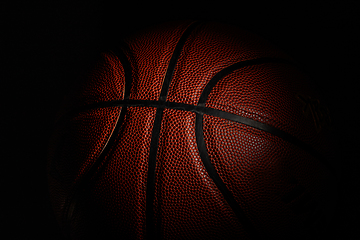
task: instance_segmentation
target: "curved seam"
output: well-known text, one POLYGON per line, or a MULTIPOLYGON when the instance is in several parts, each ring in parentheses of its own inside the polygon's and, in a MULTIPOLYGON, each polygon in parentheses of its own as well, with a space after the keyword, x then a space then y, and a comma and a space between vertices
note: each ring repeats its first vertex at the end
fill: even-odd
POLYGON ((197 105, 200 106, 205 106, 206 100, 212 89, 217 83, 219 81, 225 77, 233 72, 242 68, 245 67, 263 64, 268 63, 281 63, 292 64, 294 63, 290 61, 285 59, 277 58, 273 58, 263 57, 265 58, 260 58, 241 61, 242 62, 237 62, 221 70, 216 74, 212 77, 203 90, 201 94, 197 105))
MULTIPOLYGON (((110 150, 117 136, 123 121, 126 111, 127 106, 117 106, 121 108, 117 120, 112 131, 98 156, 87 172, 84 173, 84 174, 75 185, 73 189, 72 194, 68 197, 64 206, 64 220, 65 225, 70 224, 71 228, 71 219, 73 215, 77 203, 81 197, 81 192, 85 189, 91 178, 96 172, 97 169, 100 165, 110 150)), ((125 80, 125 90, 123 94, 124 98, 129 95, 132 79, 131 72, 131 66, 125 54, 119 49, 115 55, 118 58, 124 69, 125 80), (130 87, 126 87, 128 85, 130 87)))
POLYGON ((320 161, 335 175, 335 171, 332 166, 325 161, 323 156, 307 144, 298 139, 289 133, 272 126, 247 117, 212 108, 181 103, 171 102, 163 102, 147 100, 121 100, 119 101, 103 102, 97 105, 92 105, 90 109, 100 107, 127 106, 148 107, 165 108, 185 111, 189 111, 201 114, 205 114, 225 119, 247 125, 248 126, 264 131, 281 138, 301 148, 315 157, 320 161))
MULTIPOLYGON (((146 199, 146 227, 147 237, 150 239, 155 239, 162 238, 162 236, 156 236, 160 234, 155 231, 154 203, 155 197, 156 164, 159 140, 160 136, 162 117, 164 109, 162 104, 157 108, 152 132, 148 164, 148 174, 147 178, 146 199)), ((166 71, 159 98, 160 103, 165 103, 175 68, 178 60, 181 54, 186 41, 194 29, 200 22, 193 22, 186 28, 176 45, 166 71)))
MULTIPOLYGON (((156 115, 153 128, 149 158, 149 165, 147 190, 146 214, 147 232, 154 236, 154 211, 153 206, 154 196, 149 197, 148 192, 153 192, 152 195, 155 195, 155 177, 156 155, 158 147, 159 136, 163 110, 167 108, 195 112, 196 114, 196 128, 198 147, 202 156, 201 158, 209 173, 211 172, 212 178, 224 195, 229 196, 229 192, 232 199, 226 201, 232 202, 235 214, 242 219, 249 230, 256 236, 252 225, 248 223, 244 220, 244 216, 239 205, 235 206, 233 202, 234 198, 229 190, 219 176, 211 163, 207 152, 202 128, 203 114, 214 116, 237 122, 268 132, 296 145, 309 152, 316 155, 316 158, 322 158, 320 154, 310 146, 299 140, 290 134, 269 125, 244 117, 219 110, 205 107, 206 100, 212 89, 216 84, 220 80, 234 71, 244 67, 270 62, 293 63, 285 59, 269 58, 252 59, 238 62, 223 69, 216 74, 207 84, 201 94, 197 105, 184 104, 171 102, 166 102, 166 100, 171 80, 176 64, 186 40, 195 26, 197 22, 191 24, 185 31, 177 44, 170 60, 161 91, 159 101, 139 100, 128 100, 131 87, 131 65, 126 56, 122 51, 112 51, 123 65, 125 74, 125 87, 124 100, 118 100, 93 104, 79 109, 83 111, 100 107, 120 106, 124 107, 120 111, 118 120, 125 115, 126 108, 130 106, 138 106, 157 107, 156 115), (189 35, 184 37, 187 30, 189 35), (152 174, 150 170, 154 170, 152 174), (150 177, 153 180, 149 181, 150 177)), ((117 122, 113 131, 98 158, 88 172, 93 168, 96 162, 99 162, 104 151, 111 148, 112 143, 108 145, 109 141, 113 138, 115 129, 119 130, 121 124, 117 122)), ((71 114, 76 114, 77 110, 71 114)), ((68 221, 72 216, 68 216, 68 221)))
POLYGON ((242 224, 246 232, 250 235, 252 239, 260 239, 260 233, 256 230, 254 226, 250 220, 246 215, 242 208, 226 185, 222 180, 215 168, 211 163, 210 158, 208 154, 204 137, 203 128, 203 115, 196 113, 195 132, 197 145, 201 160, 207 172, 219 190, 230 207, 233 211, 235 215, 242 224))

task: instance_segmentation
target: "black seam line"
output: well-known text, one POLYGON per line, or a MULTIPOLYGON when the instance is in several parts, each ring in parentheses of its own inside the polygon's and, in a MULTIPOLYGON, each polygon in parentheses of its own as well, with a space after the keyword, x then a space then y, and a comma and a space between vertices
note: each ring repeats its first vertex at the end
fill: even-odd
MULTIPOLYGON (((171 102, 165 102, 146 100, 120 100, 116 101, 103 102, 96 104, 90 105, 86 108, 91 109, 105 107, 127 106, 128 107, 145 107, 164 108, 187 111, 194 112, 202 115, 204 114, 225 119, 243 124, 263 131, 267 132, 295 145, 301 148, 312 155, 320 161, 326 166, 334 173, 335 171, 331 165, 327 162, 323 156, 309 145, 308 145, 292 135, 286 132, 279 129, 252 119, 240 116, 235 114, 212 108, 207 107, 181 103, 171 102)), ((81 109, 82 111, 85 109, 81 109)))
MULTIPOLYGON (((89 169, 77 183, 74 187, 73 191, 71 195, 67 200, 65 206, 64 214, 65 226, 72 223, 71 221, 76 205, 81 197, 83 192, 90 183, 90 180, 94 175, 103 161, 105 157, 109 152, 114 143, 119 132, 125 116, 127 106, 122 106, 117 121, 113 130, 98 157, 93 164, 89 169)), ((130 93, 131 86, 132 80, 132 69, 129 61, 123 51, 117 48, 116 52, 113 52, 118 58, 124 69, 125 79, 125 88, 124 97, 128 98, 130 93)))
POLYGON ((250 235, 251 239, 260 239, 261 233, 257 230, 255 228, 253 224, 247 216, 239 204, 236 200, 231 192, 227 187, 225 183, 224 183, 214 167, 211 162, 207 151, 206 144, 204 139, 203 126, 203 115, 196 113, 195 131, 196 135, 197 146, 199 151, 200 157, 208 174, 222 194, 229 205, 238 219, 242 224, 246 232, 250 235))
POLYGON ((198 106, 204 106, 208 96, 213 88, 217 83, 220 80, 231 73, 244 67, 262 64, 269 63, 281 63, 292 64, 294 63, 290 61, 285 59, 277 58, 260 58, 256 59, 252 59, 239 62, 233 64, 223 69, 213 76, 212 78, 206 86, 201 94, 199 99, 198 106))
MULTIPOLYGON (((132 77, 132 67, 130 62, 125 54, 122 50, 118 48, 114 48, 111 52, 116 55, 122 65, 122 66, 124 70, 125 84, 124 95, 124 99, 129 99, 131 89, 132 77)), ((125 43, 121 44, 126 48, 125 43)))
MULTIPOLYGON (((155 230, 154 211, 155 189, 155 176, 156 162, 159 140, 159 134, 160 136, 162 117, 164 108, 161 105, 157 107, 152 134, 150 146, 149 158, 148 167, 147 186, 146 191, 146 226, 147 238, 152 239, 158 239, 162 236, 155 236, 161 233, 157 234, 155 230)), ((168 65, 162 86, 159 98, 160 102, 166 101, 167 96, 170 84, 176 65, 186 41, 195 27, 200 23, 198 22, 192 22, 183 33, 175 47, 174 51, 168 65)))
MULTIPOLYGON (((220 80, 234 71, 247 66, 255 65, 273 62, 274 63, 286 63, 291 64, 292 62, 288 60, 283 59, 271 58, 260 58, 258 59, 254 59, 238 62, 223 69, 216 74, 209 82, 204 89, 200 96, 199 101, 197 105, 204 107, 208 96, 215 85, 220 80)), ((128 94, 123 98, 129 101, 118 100, 96 103, 81 107, 70 112, 69 115, 74 115, 79 112, 101 107, 120 106, 120 105, 125 106, 126 104, 133 105, 141 106, 142 103, 147 104, 154 104, 155 107, 162 107, 166 100, 168 88, 170 84, 170 80, 168 79, 172 76, 166 72, 167 78, 166 76, 163 84, 168 87, 162 87, 160 95, 159 101, 145 100, 128 100, 128 94)), ((174 69, 169 67, 168 70, 173 73, 174 69)), ((119 59, 121 59, 123 54, 118 54, 119 59)), ((118 53, 114 51, 115 55, 118 53)), ((126 64, 130 66, 130 63, 126 64)))
POLYGON ((181 53, 186 41, 195 27, 196 27, 201 23, 199 22, 193 22, 184 32, 182 36, 180 38, 174 50, 167 69, 162 86, 162 88, 160 94, 159 101, 164 101, 166 100, 171 81, 176 65, 181 53))
MULTIPOLYGON (((219 116, 223 115, 225 119, 236 121, 270 133, 283 139, 293 144, 298 146, 312 155, 320 161, 324 166, 328 168, 333 175, 336 176, 335 170, 327 160, 320 154, 314 149, 310 146, 301 141, 290 134, 270 126, 250 119, 235 115, 226 112, 222 112, 219 116)), ((262 64, 269 63, 275 63, 290 64, 295 65, 295 63, 289 60, 280 58, 257 58, 259 59, 254 59, 242 61, 229 66, 223 69, 214 76, 209 82, 204 89, 200 96, 199 101, 197 105, 200 106, 205 107, 206 102, 209 95, 215 85, 222 79, 236 70, 238 70, 244 67, 262 64)))

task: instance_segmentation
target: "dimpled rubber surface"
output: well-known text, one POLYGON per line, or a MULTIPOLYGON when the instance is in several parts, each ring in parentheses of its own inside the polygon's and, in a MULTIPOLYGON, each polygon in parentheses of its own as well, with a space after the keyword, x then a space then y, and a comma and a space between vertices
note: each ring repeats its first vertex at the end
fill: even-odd
POLYGON ((98 158, 106 145, 117 123, 122 107, 115 107, 91 109, 71 114, 71 111, 76 110, 77 108, 100 102, 123 99, 124 77, 124 71, 119 61, 115 55, 110 53, 102 53, 98 57, 96 62, 88 72, 79 80, 79 84, 74 87, 72 92, 66 96, 54 130, 49 149, 49 162, 48 166, 49 186, 49 191, 55 213, 59 223, 62 225, 67 202, 76 184, 89 170, 98 158))
POLYGON ((68 95, 65 104, 67 110, 74 109, 80 107, 103 102, 123 99, 124 95, 125 78, 124 77, 124 70, 119 60, 116 55, 110 52, 100 54, 93 65, 79 80, 72 93, 68 95))
POLYGON ((229 66, 237 62, 264 57, 278 57, 287 58, 278 51, 277 51, 266 42, 254 36, 248 32, 240 31, 233 27, 214 23, 205 25, 198 29, 194 30, 193 34, 188 39, 179 58, 170 87, 167 100, 172 102, 176 102, 190 104, 197 104, 201 93, 205 86, 214 75, 224 68, 229 66))
POLYGON ((129 47, 128 54, 132 65, 133 73, 133 78, 130 99, 143 100, 158 100, 167 68, 172 54, 179 39, 189 24, 174 25, 174 23, 170 24, 163 24, 161 27, 153 27, 138 34, 135 34, 129 37, 124 40, 129 47))
POLYGON ((238 115, 258 121, 277 128, 289 133, 306 143, 311 145, 321 152, 325 152, 325 139, 324 135, 318 133, 312 120, 306 117, 303 112, 304 106, 303 102, 298 99, 298 94, 316 96, 314 92, 308 86, 307 78, 294 66, 285 63, 269 63, 245 67, 235 71, 227 76, 221 79, 212 90, 206 102, 206 106, 238 115))
POLYGON ((60 213, 63 209, 65 201, 74 184, 85 174, 98 158, 113 131, 119 116, 121 107, 92 109, 80 113, 72 119, 60 125, 55 129, 50 157, 53 161, 49 164, 50 182, 50 193, 54 198, 56 210, 59 218, 63 217, 60 213))
POLYGON ((302 231, 304 227, 302 223, 307 215, 306 211, 300 214, 293 211, 290 203, 284 203, 281 198, 293 189, 297 185, 304 186, 314 199, 319 197, 317 191, 321 186, 319 180, 323 174, 321 166, 312 156, 282 139, 260 130, 237 123, 211 116, 204 116, 204 137, 210 158, 218 173, 235 197, 237 201, 243 208, 254 223, 259 230, 265 230, 269 234, 279 235, 291 233, 297 235, 302 231), (296 185, 292 180, 297 179, 296 185))
POLYGON ((156 109, 147 107, 129 107, 127 111, 126 115, 121 127, 117 140, 114 144, 110 153, 105 160, 107 163, 103 171, 102 170, 96 178, 94 186, 92 190, 96 205, 102 208, 107 216, 106 223, 112 226, 109 231, 113 231, 110 235, 118 235, 128 239, 143 239, 145 234, 145 202, 147 167, 147 160, 149 156, 150 142, 156 109))
POLYGON ((244 235, 245 238, 244 230, 219 190, 207 173, 196 147, 195 124, 195 114, 190 112, 175 110, 165 109, 161 129, 158 155, 156 184, 155 215, 157 220, 156 225, 157 229, 163 233, 159 234, 166 239, 176 239, 180 236, 185 239, 234 239, 234 237, 244 235))
POLYGON ((317 203, 324 181, 325 171, 320 162, 305 149, 269 132, 221 117, 221 111, 256 121, 289 134, 323 154, 328 154, 324 133, 316 130, 312 119, 304 115, 304 104, 297 98, 298 94, 315 96, 306 83, 306 77, 290 63, 290 59, 264 41, 245 31, 223 24, 208 22, 196 25, 188 21, 166 23, 137 33, 124 39, 124 44, 112 52, 102 53, 98 61, 89 73, 85 75, 78 88, 68 100, 65 109, 73 111, 59 122, 50 150, 49 181, 53 205, 61 225, 70 225, 70 234, 76 239, 88 239, 92 237, 108 239, 185 239, 255 239, 247 219, 255 230, 269 237, 294 237, 302 235, 315 211, 312 205, 317 203), (203 105, 197 106, 204 90, 217 73, 235 64, 257 59, 270 59, 262 63, 254 61, 248 66, 242 66, 224 76, 212 87, 203 105), (181 50, 173 66, 168 66, 176 49, 181 50), (154 159, 155 180, 152 184, 150 163, 154 159), (169 88, 164 87, 164 80, 170 80, 169 88), (146 205, 152 195, 154 200, 152 204, 146 205), (186 40, 179 45, 180 40, 185 34, 186 40), (154 225, 148 224, 147 219, 154 220, 154 225), (240 215, 237 207, 242 209, 244 216, 240 215), (271 59, 282 59, 282 63, 273 61, 271 59), (208 164, 213 166, 215 173, 209 168, 208 164), (188 33, 189 26, 196 26, 188 33), (161 93, 163 101, 158 101, 161 93))

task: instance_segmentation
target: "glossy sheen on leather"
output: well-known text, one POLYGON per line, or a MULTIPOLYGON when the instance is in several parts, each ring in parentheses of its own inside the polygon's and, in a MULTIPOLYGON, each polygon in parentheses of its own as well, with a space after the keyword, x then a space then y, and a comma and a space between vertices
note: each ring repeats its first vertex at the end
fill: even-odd
POLYGON ((87 239, 93 237, 124 239, 217 239, 253 239, 259 236, 295 237, 305 233, 319 212, 318 206, 324 197, 321 190, 324 186, 328 171, 315 156, 300 147, 272 134, 244 124, 186 108, 182 110, 161 103, 157 105, 167 72, 171 77, 166 102, 197 106, 201 95, 208 84, 220 71, 237 63, 259 59, 283 59, 279 61, 266 61, 239 67, 223 76, 210 90, 203 107, 230 113, 262 123, 291 135, 324 156, 328 155, 326 128, 319 132, 314 124, 313 119, 304 113, 304 106, 297 94, 316 97, 307 84, 305 76, 291 64, 289 58, 256 36, 231 26, 209 22, 195 25, 185 40, 173 71, 169 72, 169 64, 179 40, 193 22, 170 22, 143 31, 125 39, 119 50, 124 53, 129 65, 125 68, 114 52, 104 52, 65 105, 65 109, 76 113, 59 122, 55 131, 49 157, 49 184, 53 205, 60 223, 74 239, 87 239), (148 182, 149 161, 152 156, 156 161, 154 185, 150 186, 148 182), (204 164, 208 161, 231 196, 226 195, 204 164), (149 195, 149 187, 153 190, 153 204, 147 206, 146 199, 149 195), (128 98, 132 104, 125 104, 124 97, 126 86, 130 89, 128 98), (124 69, 130 69, 131 82, 126 82, 124 69), (154 129, 156 115, 160 122, 157 133, 154 129), (111 106, 106 103, 118 100, 119 105, 111 106), (153 221, 150 227, 145 220, 150 217, 153 221), (138 100, 145 104, 136 106, 138 100), (240 209, 243 217, 235 209, 240 209), (235 205, 229 198, 234 198, 235 205))

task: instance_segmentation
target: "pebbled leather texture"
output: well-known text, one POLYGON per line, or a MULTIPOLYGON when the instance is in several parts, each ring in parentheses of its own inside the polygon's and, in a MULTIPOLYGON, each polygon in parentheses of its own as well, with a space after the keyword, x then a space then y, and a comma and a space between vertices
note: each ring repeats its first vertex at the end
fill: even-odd
POLYGON ((313 120, 304 110, 304 104, 297 95, 317 97, 307 83, 308 79, 296 67, 290 58, 260 38, 235 27, 214 22, 205 22, 194 26, 182 46, 178 45, 181 38, 193 21, 165 23, 127 37, 119 48, 129 63, 121 62, 115 51, 104 52, 89 73, 85 75, 79 86, 68 99, 63 117, 57 124, 49 150, 49 187, 54 209, 60 224, 69 237, 75 239, 88 239, 95 236, 105 239, 254 239, 261 237, 294 238, 315 232, 322 224, 315 224, 315 220, 325 221, 333 178, 329 169, 311 152, 278 136, 255 127, 223 118, 220 112, 226 112, 263 123, 293 136, 326 159, 332 155, 326 128, 318 130, 313 120), (195 108, 175 109, 159 100, 161 91, 166 92, 166 101, 196 106, 205 88, 218 72, 237 63, 258 59, 281 59, 285 62, 271 61, 242 66, 221 77, 208 94, 204 107, 214 109, 215 115, 197 112, 195 108), (177 46, 181 51, 175 63, 173 72, 169 72, 169 63, 177 46), (149 181, 149 160, 155 158, 154 181, 149 181), (168 89, 162 89, 166 73, 171 77, 168 89), (152 195, 154 199, 150 207, 146 201, 152 195), (141 107, 134 104, 137 100, 142 101, 141 107), (130 90, 124 93, 127 86, 130 90))

